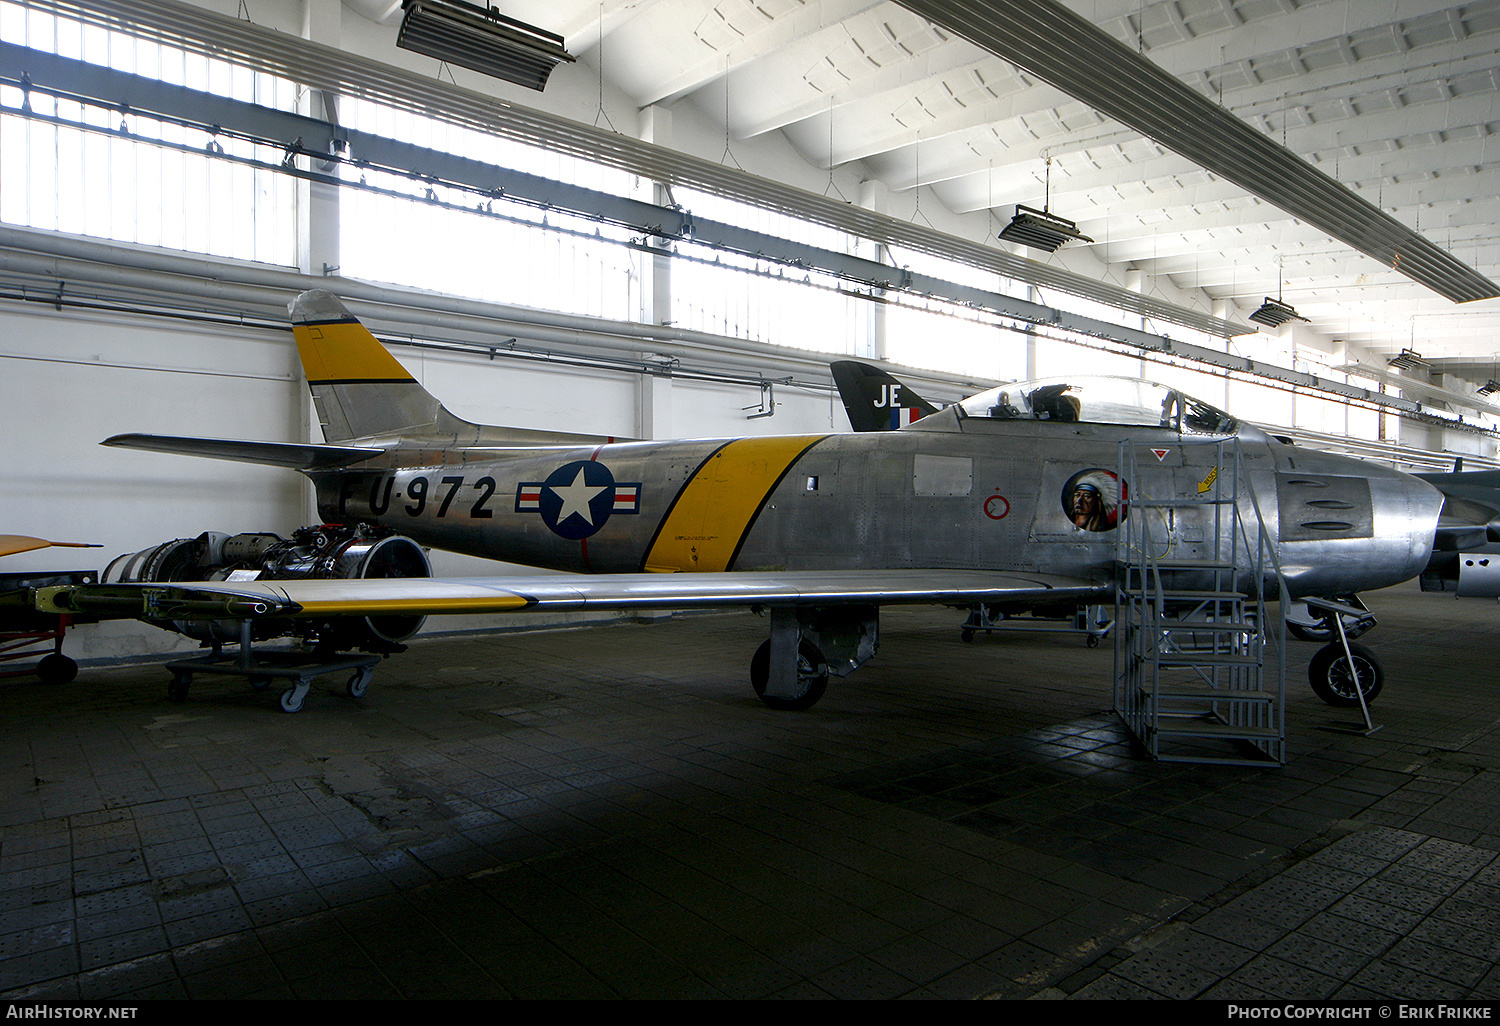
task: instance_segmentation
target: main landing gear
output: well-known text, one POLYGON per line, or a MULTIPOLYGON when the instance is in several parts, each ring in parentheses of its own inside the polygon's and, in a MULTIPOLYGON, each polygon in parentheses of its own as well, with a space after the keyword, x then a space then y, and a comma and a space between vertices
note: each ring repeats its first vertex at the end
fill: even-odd
POLYGON ((824 694, 830 675, 845 676, 874 656, 878 643, 878 608, 871 606, 821 608, 781 607, 770 609, 771 637, 757 649, 750 666, 751 684, 757 696, 767 707, 788 712, 810 709, 824 694))
POLYGON ((796 684, 791 695, 767 694, 770 673, 772 641, 768 640, 760 645, 751 660, 750 673, 752 686, 756 694, 767 707, 778 710, 799 711, 811 708, 824 695, 829 677, 828 667, 821 651, 814 645, 804 640, 799 640, 796 658, 796 684))

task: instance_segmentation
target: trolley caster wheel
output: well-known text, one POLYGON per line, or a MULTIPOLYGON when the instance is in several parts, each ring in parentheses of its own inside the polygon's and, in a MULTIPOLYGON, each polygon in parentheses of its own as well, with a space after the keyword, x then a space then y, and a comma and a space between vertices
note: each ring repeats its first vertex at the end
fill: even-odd
POLYGON ((282 693, 280 697, 280 706, 283 711, 290 714, 298 712, 302 709, 309 686, 305 684, 300 684, 282 693))
POLYGON ((264 677, 250 677, 249 682, 250 686, 256 690, 263 690, 269 687, 272 678, 264 677))
POLYGON ((960 634, 961 641, 966 642, 972 642, 974 638, 974 632, 972 629, 962 628, 960 634))
POLYGON ((185 702, 191 682, 191 675, 175 673, 168 686, 168 696, 171 701, 179 703, 185 702))
POLYGON ((52 685, 67 684, 76 678, 78 667, 76 662, 68 657, 55 653, 42 657, 34 671, 42 683, 52 685))
POLYGON ((1094 649, 1098 647, 1100 643, 1100 641, 1098 637, 1094 635, 1089 635, 1086 639, 1086 644, 1088 648, 1094 649))
POLYGON ((346 686, 346 693, 351 698, 360 698, 364 696, 368 688, 374 670, 360 669, 354 672, 349 679, 346 686))

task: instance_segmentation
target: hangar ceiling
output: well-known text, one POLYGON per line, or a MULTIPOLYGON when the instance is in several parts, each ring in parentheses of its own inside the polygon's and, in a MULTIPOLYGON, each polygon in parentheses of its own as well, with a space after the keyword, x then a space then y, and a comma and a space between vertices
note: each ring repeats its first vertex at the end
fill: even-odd
MULTIPOLYGON (((503 13, 563 34, 569 51, 640 106, 689 104, 726 131, 726 143, 780 132, 808 163, 822 167, 851 165, 900 194, 916 188, 959 214, 994 210, 998 231, 1019 203, 1074 220, 1111 280, 1122 285, 1135 270, 1234 304, 1241 321, 1268 296, 1285 300, 1319 332, 1391 356, 1412 348, 1437 369, 1481 383, 1500 374, 1500 298, 1455 303, 1055 88, 901 4, 868 0, 505 0, 503 13)), ((1426 0, 1061 0, 1061 4, 1485 277, 1500 278, 1500 140, 1489 142, 1500 126, 1500 0, 1455 5, 1426 0)), ((345 6, 394 29, 401 13, 395 0, 344 0, 345 6)), ((933 13, 966 5, 925 1, 911 4, 933 13)))

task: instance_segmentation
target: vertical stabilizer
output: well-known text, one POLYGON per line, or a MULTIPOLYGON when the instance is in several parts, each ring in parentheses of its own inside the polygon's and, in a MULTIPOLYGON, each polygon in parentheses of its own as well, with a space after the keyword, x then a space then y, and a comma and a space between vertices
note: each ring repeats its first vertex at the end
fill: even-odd
POLYGON ((829 365, 853 429, 859 432, 894 430, 937 412, 936 408, 893 376, 878 368, 854 361, 837 361, 829 365))
POLYGON ((296 343, 327 443, 340 443, 364 438, 439 432, 441 422, 449 417, 438 402, 330 292, 316 290, 300 294, 289 306, 296 343))

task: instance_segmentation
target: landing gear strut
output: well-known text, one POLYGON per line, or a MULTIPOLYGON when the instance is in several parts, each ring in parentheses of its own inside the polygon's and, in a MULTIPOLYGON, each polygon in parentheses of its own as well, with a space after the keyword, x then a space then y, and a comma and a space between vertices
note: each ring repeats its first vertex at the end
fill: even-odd
POLYGON ((1336 642, 1341 637, 1335 617, 1343 620, 1344 636, 1351 642, 1375 626, 1377 621, 1357 595, 1347 595, 1333 600, 1311 599, 1296 603, 1288 613, 1286 620, 1288 632, 1298 640, 1309 642, 1336 642))
POLYGON ((1287 617, 1287 630, 1300 640, 1329 642, 1315 654, 1309 664, 1309 678, 1312 689, 1326 704, 1342 708, 1357 707, 1363 709, 1368 720, 1368 706, 1383 688, 1383 669, 1375 654, 1363 646, 1352 644, 1352 640, 1375 626, 1377 621, 1357 596, 1343 596, 1337 599, 1305 598, 1305 617, 1287 617))

